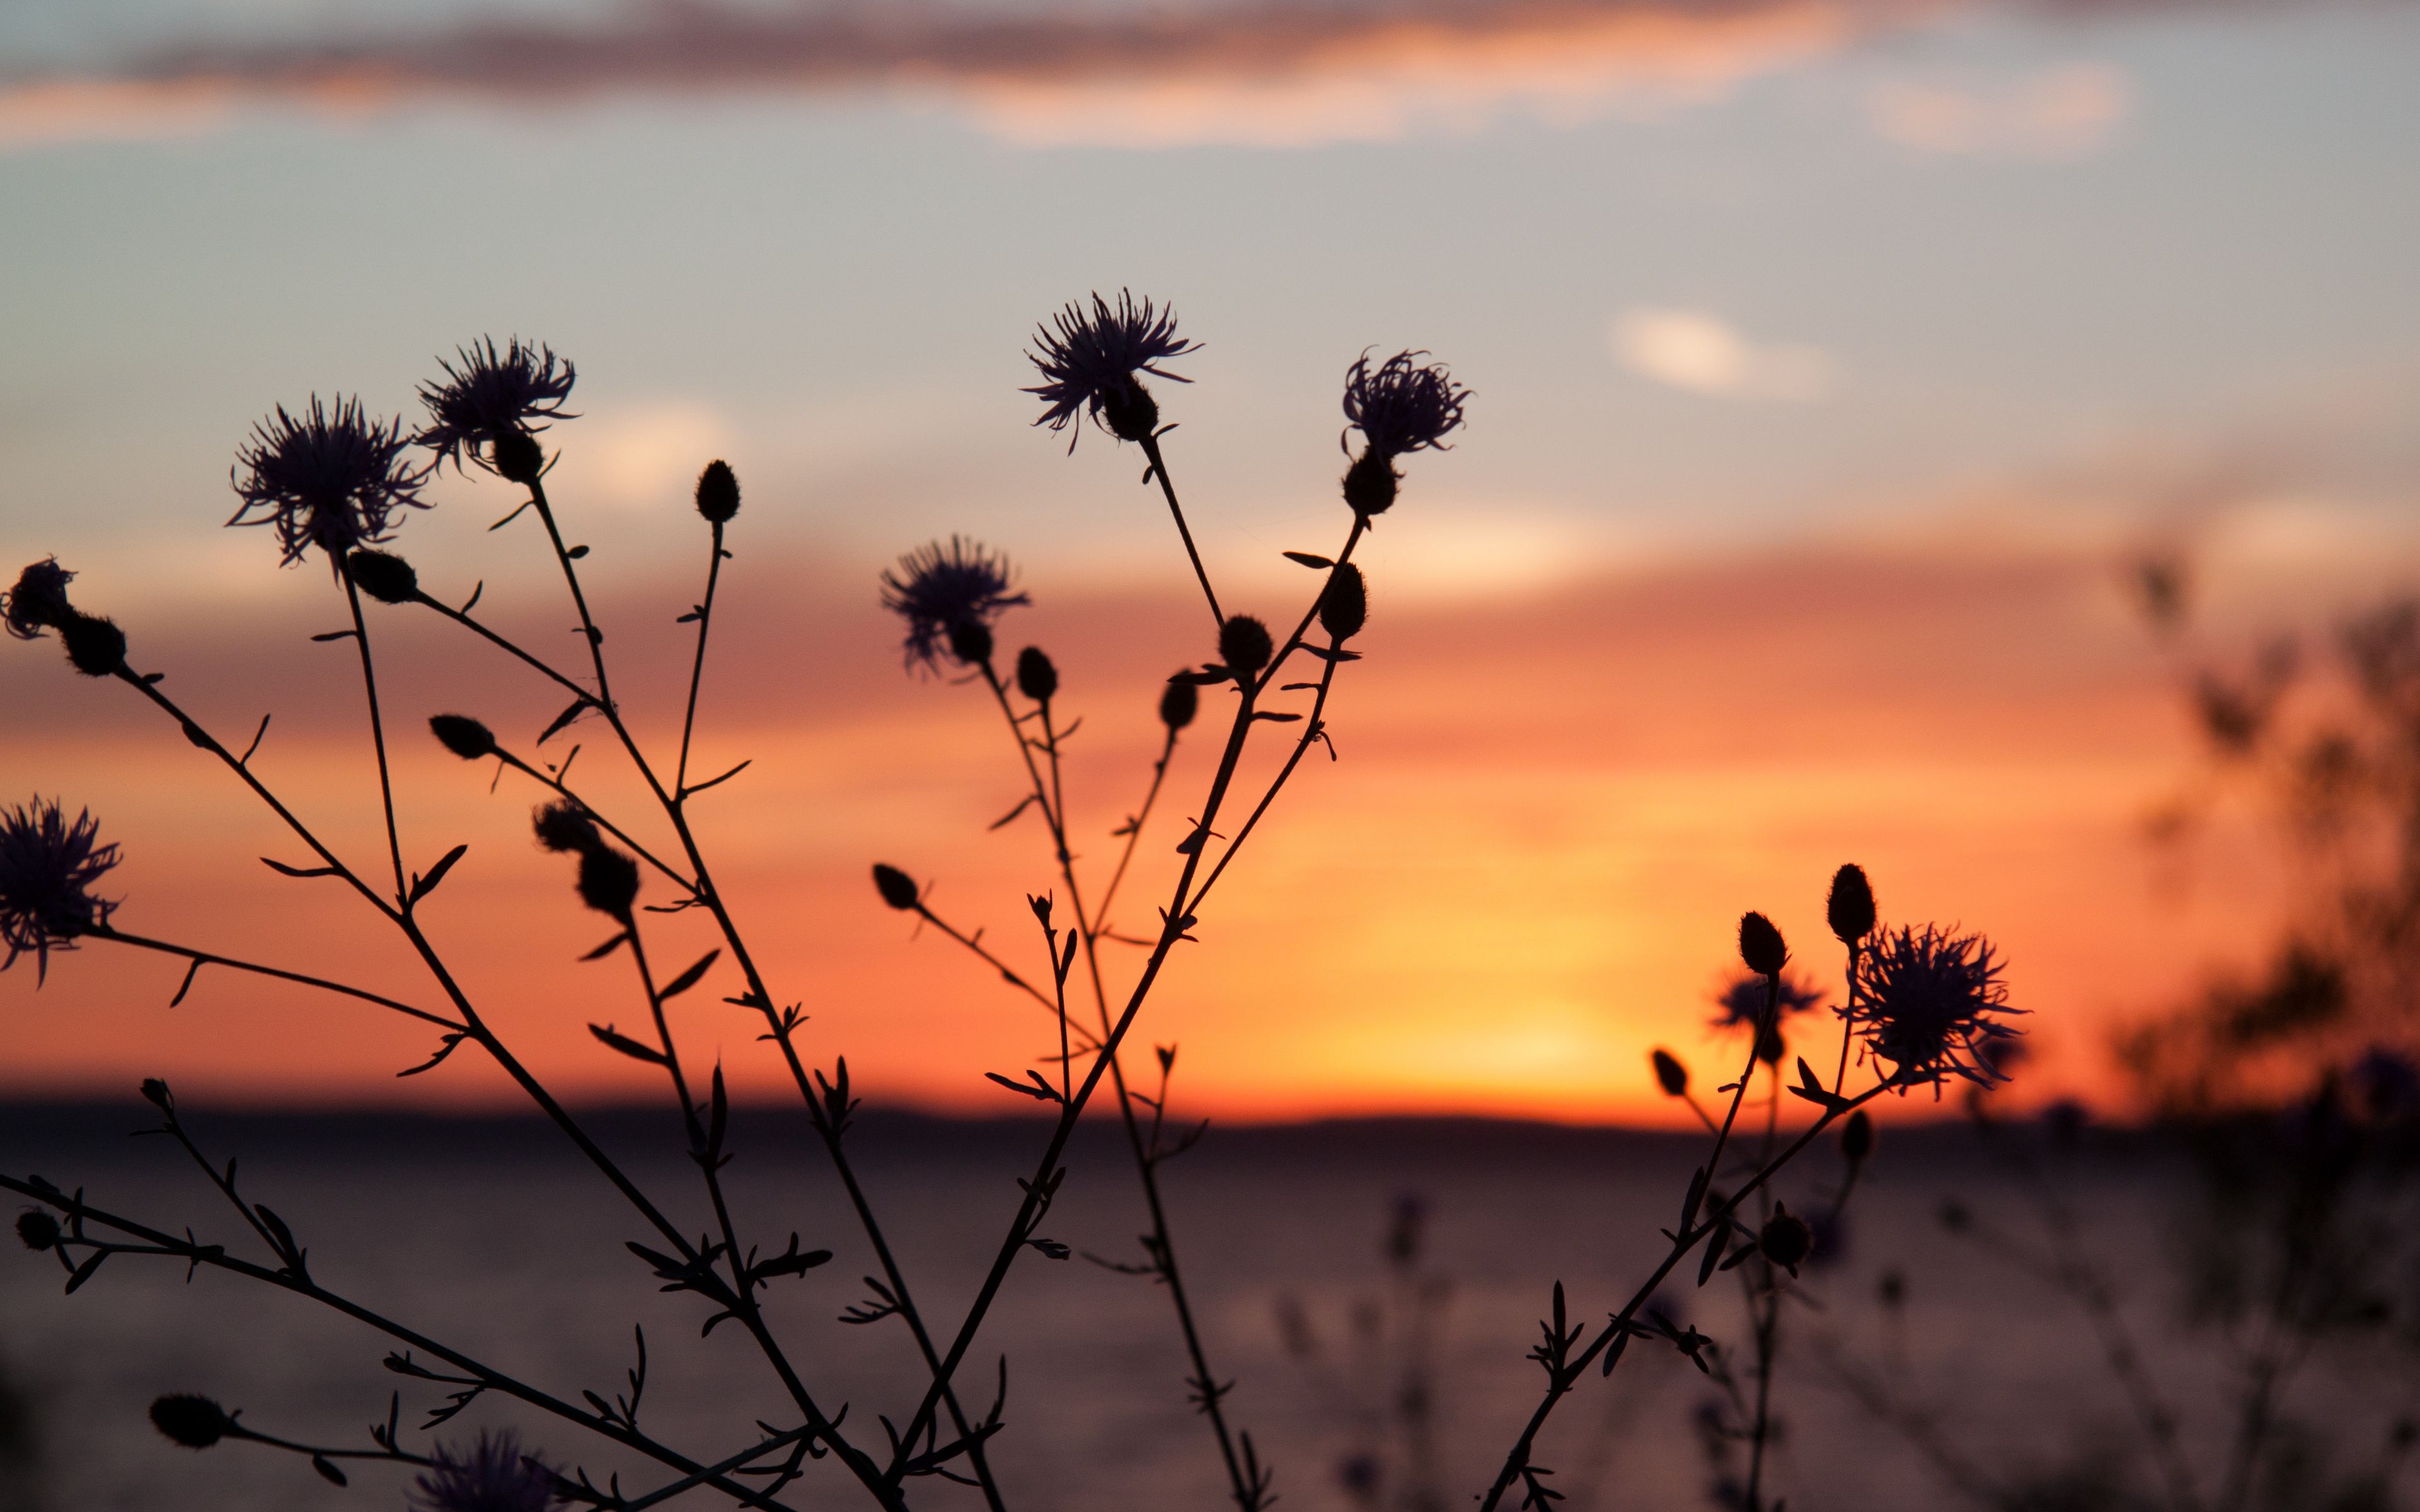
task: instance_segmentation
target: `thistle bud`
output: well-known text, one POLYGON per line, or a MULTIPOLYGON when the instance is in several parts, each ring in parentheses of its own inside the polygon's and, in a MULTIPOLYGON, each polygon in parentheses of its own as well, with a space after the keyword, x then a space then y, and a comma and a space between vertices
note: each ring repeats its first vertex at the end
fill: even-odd
POLYGON ((1778 976, 1788 960, 1788 951, 1782 935, 1765 916, 1752 911, 1743 915, 1738 925, 1738 947, 1742 960, 1751 971, 1769 978, 1778 976))
POLYGON ((735 473, 727 462, 718 459, 709 463, 700 475, 695 489, 695 507, 702 517, 714 524, 725 524, 735 517, 740 506, 740 489, 735 473))
POLYGON ((1321 594, 1318 606, 1318 616, 1323 628, 1339 642, 1359 632, 1367 623, 1368 606, 1365 579, 1359 568, 1351 563, 1340 563, 1332 569, 1321 594))
POLYGON ((71 610, 55 624, 74 669, 83 674, 94 677, 114 675, 124 667, 128 638, 110 619, 71 610))
POLYGON ((58 1244, 61 1235, 60 1226, 53 1215, 40 1210, 26 1210, 20 1214, 15 1225, 17 1234, 28 1249, 38 1253, 49 1251, 58 1244))
POLYGON ((1388 458, 1371 450, 1351 464, 1342 482, 1342 498, 1357 515, 1365 518, 1384 513, 1396 500, 1401 477, 1388 458))
POLYGON ((230 1415, 213 1399, 196 1395, 179 1394, 160 1396, 150 1405, 149 1417, 156 1428, 177 1444, 197 1450, 213 1445, 236 1427, 230 1415))
POLYGON ((1238 615, 1227 618, 1220 626, 1218 647, 1223 665, 1240 677, 1255 672, 1267 664, 1275 652, 1269 632, 1260 620, 1249 616, 1238 615))
POLYGON ((1685 1095, 1688 1087, 1689 1077, 1687 1070, 1679 1059, 1665 1049, 1658 1048, 1652 1052, 1651 1060, 1657 1083, 1665 1095, 1676 1098, 1685 1095))
POLYGON ((915 908, 919 901, 919 890, 913 879, 902 870, 877 862, 873 869, 874 881, 882 901, 892 908, 904 911, 915 908))
POLYGON ((145 1079, 140 1085, 139 1093, 146 1100, 160 1109, 163 1114, 173 1117, 175 1112, 173 1094, 168 1085, 163 1079, 153 1077, 145 1079))
POLYGON ((1865 1110, 1859 1109, 1851 1114, 1844 1126, 1840 1137, 1840 1148, 1844 1158, 1853 1165, 1861 1164, 1870 1156, 1876 1144, 1872 1121, 1865 1110))
POLYGON ((1765 1023, 1760 1030, 1756 1053, 1758 1059, 1769 1066, 1778 1067, 1786 1053, 1786 1040, 1779 1027, 1777 1018, 1776 1022, 1765 1023))
POLYGON ((1060 684, 1054 664, 1040 648, 1029 646, 1019 653, 1016 665, 1016 681, 1019 690, 1029 699, 1038 703, 1047 702, 1055 694, 1060 684))
POLYGON ((557 854, 582 852, 600 843, 593 822, 585 813, 567 801, 540 805, 533 813, 535 835, 542 848, 557 854))
POLYGON ((951 626, 948 632, 949 648, 952 656, 962 664, 972 666, 985 666, 991 662, 994 651, 994 639, 990 628, 979 620, 964 620, 951 626))
POLYGON ((1834 933, 1844 944, 1854 946, 1873 931, 1877 918, 1876 904, 1867 877, 1860 866, 1851 863, 1838 868, 1832 882, 1827 902, 1827 919, 1834 933))
POLYGON ((1158 703, 1158 717, 1171 733, 1187 728, 1196 717, 1199 707, 1199 690, 1194 683, 1180 680, 1171 682, 1165 687, 1158 703))
POLYGON ((498 754, 499 750, 491 732, 482 722, 465 716, 446 714, 432 717, 428 721, 432 733, 444 748, 463 760, 473 761, 498 754))
POLYGON ((1124 440, 1140 442, 1151 437, 1157 427, 1158 412, 1156 401, 1140 381, 1129 377, 1103 390, 1100 396, 1098 415, 1110 431, 1124 440))
POLYGON ((495 471, 509 481, 527 486, 535 485, 543 472, 546 459, 542 446, 534 436, 516 428, 498 432, 491 442, 490 460, 495 471))
POLYGON ((1759 1249, 1769 1262, 1788 1270, 1794 1276, 1800 1264, 1807 1259, 1813 1247, 1814 1236, 1811 1226, 1804 1219, 1788 1211, 1785 1206, 1776 1203, 1775 1211, 1762 1227, 1758 1239, 1759 1249))
POLYGON ((362 591, 381 603, 398 605, 412 602, 418 594, 416 573, 406 560, 390 552, 364 548, 351 551, 346 559, 346 567, 352 580, 362 591))
POLYGON ((596 910, 628 924, 640 882, 636 860, 597 841, 582 854, 577 885, 582 902, 596 910))

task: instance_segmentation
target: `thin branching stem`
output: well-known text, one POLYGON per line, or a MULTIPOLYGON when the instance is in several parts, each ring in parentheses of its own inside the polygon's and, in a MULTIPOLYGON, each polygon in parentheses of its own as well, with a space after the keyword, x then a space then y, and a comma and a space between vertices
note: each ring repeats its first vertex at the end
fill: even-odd
POLYGON ((353 625, 353 633, 360 657, 378 768, 380 797, 398 906, 408 915, 411 905, 400 855, 399 833, 395 812, 393 787, 373 658, 360 600, 360 592, 349 570, 339 567, 353 625))
POLYGON ((1168 505, 1217 625, 1222 629, 1226 620, 1187 523, 1156 435, 1142 438, 1140 444, 1149 463, 1148 475, 1156 478, 1168 505))
POLYGON ((85 929, 82 936, 171 955, 200 964, 215 965, 309 987, 380 1006, 454 1033, 468 1032, 464 1024, 383 995, 337 981, 144 936, 132 934, 103 922, 85 929))
POLYGON ((675 774, 675 792, 684 794, 688 791, 686 777, 695 722, 697 703, 705 668, 708 638, 719 580, 721 563, 726 555, 723 545, 724 524, 720 520, 710 521, 711 532, 709 567, 705 594, 697 612, 698 631, 693 663, 685 710, 680 748, 675 774))

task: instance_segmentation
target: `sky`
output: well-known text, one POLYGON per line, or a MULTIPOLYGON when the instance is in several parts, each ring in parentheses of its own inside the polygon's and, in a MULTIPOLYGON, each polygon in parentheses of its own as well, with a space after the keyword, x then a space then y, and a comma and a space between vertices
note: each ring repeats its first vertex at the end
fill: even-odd
MULTIPOLYGON (((1279 553, 1335 549, 1342 374, 1362 351, 1431 350, 1475 392, 1459 444, 1420 457, 1365 551, 1374 610, 1315 752, 1245 852, 1136 1032, 1180 1047, 1178 1105, 1233 1119, 1405 1110, 1664 1120, 1645 1055, 1668 1044, 1719 1081, 1708 1015, 1743 908, 1771 912, 1819 982, 1838 989, 1821 907, 1835 865, 1865 863, 1891 920, 1957 922, 1998 940, 2041 1054, 2016 1096, 2112 1098, 2109 1033, 2256 953, 2280 906, 2273 871, 2239 847, 2180 877, 2145 848, 2144 817, 2197 771, 2180 672, 2400 586, 2420 562, 2420 195, 2419 6, 2394 4, 1571 0, 651 4, 33 0, 0 12, 0 544, 75 569, 79 601, 120 620, 144 668, 236 745, 272 713, 258 768, 358 856, 381 849, 362 705, 327 575, 225 521, 234 448, 271 407, 340 392, 409 420, 440 356, 487 333, 547 340, 581 373, 553 481, 644 740, 675 744, 706 538, 685 498, 704 460, 729 457, 747 490, 702 703, 703 762, 754 764, 698 808, 743 924, 811 1025, 801 1051, 893 1102, 999 1111, 985 1071, 1016 1071, 1055 1042, 1055 1023, 946 940, 881 906, 865 874, 880 859, 931 883, 934 909, 1032 970, 1042 951, 1024 900, 1053 882, 1032 816, 993 831, 1023 779, 983 690, 906 671, 875 580, 902 550, 960 532, 1009 552, 1032 600, 1000 630, 1059 662, 1082 864, 1106 868, 1151 769, 1160 679, 1211 653, 1188 567, 1131 447, 1037 431, 1025 351, 1037 320, 1095 288, 1165 301, 1201 347, 1160 390, 1171 468, 1223 597, 1276 621, 1315 585, 1279 553), (2164 645, 2130 609, 2121 566, 2149 548, 2191 556, 2198 639, 2164 645)), ((130 692, 73 678, 46 644, 0 656, 0 791, 88 805, 122 847, 120 927, 433 999, 425 980, 327 886, 273 874, 295 844, 130 692)), ((473 713, 526 750, 561 701, 481 649, 397 612, 376 625, 411 855, 472 846, 429 917, 512 1043, 579 1098, 652 1095, 585 1027, 643 1018, 625 963, 576 964, 600 931, 527 836, 528 784, 464 767, 415 733, 428 712, 473 713)), ((404 1083, 429 1033, 343 1004, 209 971, 175 1009, 176 964, 101 947, 0 976, 0 1092, 84 1096, 152 1073, 231 1101, 502 1105, 513 1089, 469 1057, 404 1083)), ((428 579, 544 643, 566 628, 561 582, 503 484, 446 474, 396 540, 428 579)), ((1213 754, 1206 722, 1181 744, 1120 920, 1145 929, 1213 754)), ((675 1027, 750 1095, 777 1095, 779 1067, 723 993, 687 1001, 675 1027)), ((582 781, 625 813, 638 796, 586 725, 582 781)), ((692 919, 668 919, 656 956, 701 954, 692 919)))

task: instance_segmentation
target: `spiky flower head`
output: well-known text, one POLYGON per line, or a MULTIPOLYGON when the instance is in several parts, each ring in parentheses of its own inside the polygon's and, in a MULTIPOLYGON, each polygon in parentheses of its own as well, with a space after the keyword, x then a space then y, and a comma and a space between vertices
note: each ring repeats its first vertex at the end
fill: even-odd
POLYGON ((56 625, 74 612, 67 595, 67 586, 76 574, 58 565, 54 556, 24 566, 13 589, 5 595, 5 606, 0 606, 0 617, 10 636, 24 640, 37 639, 44 629, 56 625))
POLYGON ((1012 567, 1006 556, 954 534, 946 546, 935 541, 906 554, 881 576, 881 603, 906 622, 905 656, 907 663, 937 670, 944 654, 965 664, 988 660, 989 624, 1007 609, 1031 603, 1026 594, 1012 592, 1012 567))
POLYGON ((576 380, 576 367, 544 345, 514 337, 501 350, 490 337, 458 349, 456 363, 439 359, 444 378, 421 385, 420 395, 432 419, 418 434, 415 440, 461 470, 466 458, 509 477, 525 470, 498 455, 498 442, 525 438, 554 421, 578 418, 562 409, 576 380))
MULTIPOLYGON (((1372 368, 1367 350, 1347 371, 1342 405, 1348 429, 1362 432, 1366 452, 1389 460, 1425 448, 1448 449, 1444 438, 1461 425, 1470 391, 1455 381, 1445 364, 1420 361, 1431 355, 1425 351, 1402 351, 1372 368)), ((1339 441, 1350 455, 1349 439, 1342 434, 1339 441)))
POLYGON ((104 923, 117 903, 92 896, 90 888, 121 859, 117 845, 99 842, 97 823, 86 811, 69 822, 59 804, 35 796, 26 804, 0 811, 0 940, 8 949, 3 971, 26 950, 38 955, 38 980, 46 979, 48 952, 53 949, 72 949, 77 937, 104 923))
POLYGON ((231 485, 241 502, 228 526, 273 525, 286 564, 299 561, 315 544, 328 554, 332 565, 356 548, 391 539, 401 509, 428 507, 417 496, 432 470, 411 467, 406 460, 410 444, 397 421, 382 424, 368 416, 358 399, 337 398, 333 408, 316 394, 299 415, 280 408, 255 425, 231 470, 231 485))
MULTIPOLYGON (((1718 1029, 1751 1027, 1762 1022, 1767 1009, 1768 978, 1750 972, 1740 972, 1712 996, 1715 1011, 1711 1023, 1718 1029)), ((1801 1013, 1820 1004, 1824 994, 1797 971, 1785 968, 1780 974, 1776 997, 1778 1018, 1801 1013)))
POLYGON ((416 1512, 543 1512, 557 1500, 559 1480, 554 1471, 535 1456, 522 1453, 517 1436, 508 1430, 492 1435, 483 1433, 473 1447, 440 1446, 430 1470, 417 1478, 410 1501, 416 1512))
MULTIPOLYGON (((1114 308, 1095 291, 1091 297, 1091 311, 1072 302, 1035 333, 1037 349, 1027 354, 1045 381, 1025 391, 1044 399, 1047 410, 1036 423, 1059 432, 1086 412, 1104 429, 1125 440, 1141 440, 1154 433, 1157 421, 1156 404, 1139 379, 1143 372, 1182 383, 1191 381, 1156 364, 1198 349, 1198 345, 1177 337, 1172 309, 1157 311, 1148 299, 1139 302, 1124 289, 1114 308)), ((1069 439, 1071 452, 1080 429, 1069 439)))
POLYGON ((2021 1033, 1999 1018, 2025 1011, 2009 1007, 2003 963, 1994 947, 1980 934, 1961 934, 1928 925, 1884 930, 1873 935, 1857 963, 1853 1006, 1842 1010, 1877 1060, 1888 1063, 1899 1090, 1928 1083, 1937 1088, 1953 1076, 1985 1088, 2008 1078, 1995 1065, 1994 1050, 2021 1033))

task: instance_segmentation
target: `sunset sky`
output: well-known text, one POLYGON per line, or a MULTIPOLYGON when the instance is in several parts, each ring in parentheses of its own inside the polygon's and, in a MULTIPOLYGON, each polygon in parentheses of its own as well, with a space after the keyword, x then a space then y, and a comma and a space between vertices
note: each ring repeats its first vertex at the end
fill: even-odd
MULTIPOLYGON (((1230 607, 1289 618, 1316 582, 1279 553, 1336 548, 1341 376, 1363 349, 1430 348, 1477 393, 1460 445, 1422 456, 1367 548, 1374 613, 1330 711, 1339 762, 1309 761, 1145 1012, 1140 1042, 1180 1042, 1179 1106, 1235 1119, 1395 1110, 1661 1119, 1644 1057, 1667 1043, 1718 1081, 1706 1018, 1741 909, 1769 911, 1821 984, 1838 988, 1822 890, 1839 861, 1865 863, 1891 920, 1962 922, 2001 941, 2042 1054, 2022 1096, 2108 1095, 2108 1032, 2258 950, 2279 893, 2255 850, 2226 841, 2181 872, 2146 848, 2144 816, 2200 774, 2180 673, 2408 582, 2420 565, 2419 5, 1838 0, 1236 0, 596 4, 589 0, 34 0, 0 10, 0 539, 15 566, 54 551, 173 693, 236 746, 273 711, 258 770, 365 865, 382 849, 359 685, 324 568, 280 568, 266 532, 223 530, 234 447, 271 406, 342 392, 408 419, 439 355, 486 333, 544 338, 581 370, 553 485, 644 736, 675 742, 706 538, 686 494, 706 458, 729 457, 746 487, 703 707, 705 769, 755 763, 697 810, 781 993, 814 1015, 801 1050, 892 1102, 1007 1112, 982 1072, 1017 1070, 1056 1039, 1047 1016, 872 890, 876 859, 934 883, 933 907, 1039 973, 1027 895, 1053 884, 1039 825, 986 829, 1020 795, 1015 751, 981 689, 907 672, 875 579, 908 547, 958 531, 1009 551, 1033 601, 999 632, 1061 665, 1079 848, 1100 869, 1149 775, 1159 680, 1212 651, 1189 570, 1133 448, 1036 432, 1024 348, 1035 321, 1094 287, 1170 301, 1201 349, 1159 390, 1172 470, 1230 607), (2162 645, 2133 612, 2121 568, 2147 548, 2194 561, 2196 639, 2162 645)), ((121 927, 439 1001, 357 906, 259 865, 300 847, 129 690, 73 677, 52 644, 0 646, 0 793, 88 805, 123 847, 121 927)), ((644 1018, 625 962, 574 963, 606 930, 527 835, 530 785, 446 757, 420 720, 458 709, 526 751, 563 700, 424 612, 380 610, 410 857, 472 848, 427 916, 496 1023, 548 1077, 583 1099, 656 1093, 584 1027, 644 1018)), ((470 1056, 400 1084, 433 1036, 368 1010, 212 972, 173 1011, 178 964, 103 946, 0 976, 0 1093, 118 1093, 145 1073, 233 1102, 504 1104, 513 1089, 470 1056)), ((568 655, 561 581, 504 484, 448 474, 396 541, 432 588, 568 655)), ((1210 768, 1218 696, 1180 752, 1120 917, 1148 930, 1210 768)), ((680 1031, 752 1095, 779 1089, 727 968, 681 1003, 680 1031)), ((617 818, 636 805, 596 729, 580 774, 617 818)), ((676 967, 706 946, 681 918, 651 949, 676 967)))

